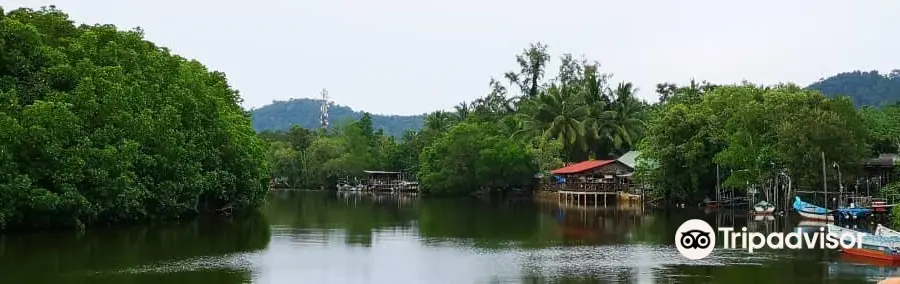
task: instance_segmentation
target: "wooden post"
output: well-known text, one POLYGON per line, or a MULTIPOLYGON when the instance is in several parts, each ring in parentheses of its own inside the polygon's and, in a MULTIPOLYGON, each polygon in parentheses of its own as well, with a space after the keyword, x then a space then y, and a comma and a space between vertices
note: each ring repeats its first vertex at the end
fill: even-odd
POLYGON ((821 152, 822 165, 823 179, 823 186, 825 202, 825 208, 828 209, 828 203, 829 199, 828 198, 827 181, 826 174, 827 176, 826 170, 825 157, 824 152, 821 152))
POLYGON ((716 192, 715 199, 716 197, 716 202, 720 202, 721 200, 721 196, 720 189, 721 191, 720 183, 720 179, 719 166, 720 165, 716 164, 716 192))

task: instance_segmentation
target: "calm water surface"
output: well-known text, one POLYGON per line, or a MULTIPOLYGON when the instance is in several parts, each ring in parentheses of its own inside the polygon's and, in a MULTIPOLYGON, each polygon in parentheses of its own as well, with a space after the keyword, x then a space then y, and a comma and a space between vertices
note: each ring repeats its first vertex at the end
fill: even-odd
POLYGON ((112 229, 96 229, 81 233, 70 232, 11 234, 0 236, 0 283, 405 283, 811 283, 872 283, 887 276, 900 275, 900 270, 859 260, 842 258, 838 253, 819 250, 743 252, 718 249, 708 258, 698 262, 685 259, 675 249, 673 239, 677 227, 686 219, 703 218, 715 226, 747 226, 756 231, 790 231, 799 225, 815 229, 817 224, 802 223, 786 218, 756 220, 739 215, 682 209, 672 212, 649 212, 634 208, 604 209, 563 209, 555 204, 538 203, 529 200, 515 201, 438 200, 363 196, 318 192, 273 192, 261 214, 237 219, 204 219, 176 224, 136 226, 112 229))

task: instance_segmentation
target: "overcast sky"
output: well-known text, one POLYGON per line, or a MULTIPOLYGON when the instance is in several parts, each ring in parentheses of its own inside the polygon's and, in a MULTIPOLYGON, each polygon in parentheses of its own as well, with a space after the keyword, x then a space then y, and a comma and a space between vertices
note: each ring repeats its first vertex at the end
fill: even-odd
POLYGON ((438 1, 416 0, 258 0, 254 1, 168 0, 141 1, 123 0, 80 0, 38 1, 0 0, 5 9, 55 4, 77 22, 114 24, 124 29, 142 26, 149 40, 227 74, 232 85, 241 91, 246 107, 258 107, 276 100, 316 96, 325 87, 335 103, 380 114, 415 114, 450 108, 463 100, 469 101, 487 94, 490 77, 501 79, 504 72, 518 68, 514 57, 532 42, 541 41, 549 45, 554 70, 560 54, 571 53, 599 61, 616 81, 633 81, 640 89, 638 96, 655 102, 655 84, 664 81, 683 83, 693 78, 719 83, 734 83, 745 79, 757 83, 793 82, 805 85, 836 73, 858 69, 886 71, 900 67, 900 1, 765 0, 747 1, 698 0, 673 1, 525 0, 466 0, 438 1))

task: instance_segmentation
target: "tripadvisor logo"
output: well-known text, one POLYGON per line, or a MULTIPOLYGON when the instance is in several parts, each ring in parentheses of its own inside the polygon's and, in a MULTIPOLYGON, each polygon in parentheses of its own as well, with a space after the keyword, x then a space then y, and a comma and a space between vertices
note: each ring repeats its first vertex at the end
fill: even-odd
MULTIPOLYGON (((727 249, 745 249, 750 253, 765 247, 772 249, 783 249, 822 248, 835 249, 839 247, 846 249, 853 248, 862 248, 862 233, 852 233, 846 232, 839 234, 827 232, 822 228, 817 232, 802 233, 798 231, 786 234, 779 232, 771 233, 767 235, 757 232, 747 232, 747 228, 743 227, 740 232, 735 232, 734 228, 726 227, 721 227, 717 230, 722 233, 722 248, 727 249)), ((678 251, 686 258, 696 260, 705 258, 711 254, 715 247, 717 236, 714 229, 706 222, 698 219, 692 219, 683 223, 675 233, 675 245, 678 251)))

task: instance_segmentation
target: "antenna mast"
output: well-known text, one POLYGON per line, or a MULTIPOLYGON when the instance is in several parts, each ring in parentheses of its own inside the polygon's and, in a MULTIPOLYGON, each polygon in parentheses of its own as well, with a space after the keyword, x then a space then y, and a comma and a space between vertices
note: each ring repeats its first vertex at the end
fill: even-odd
POLYGON ((328 125, 328 109, 329 105, 328 96, 327 90, 323 89, 321 93, 322 98, 321 115, 321 125, 322 129, 327 129, 328 125))

